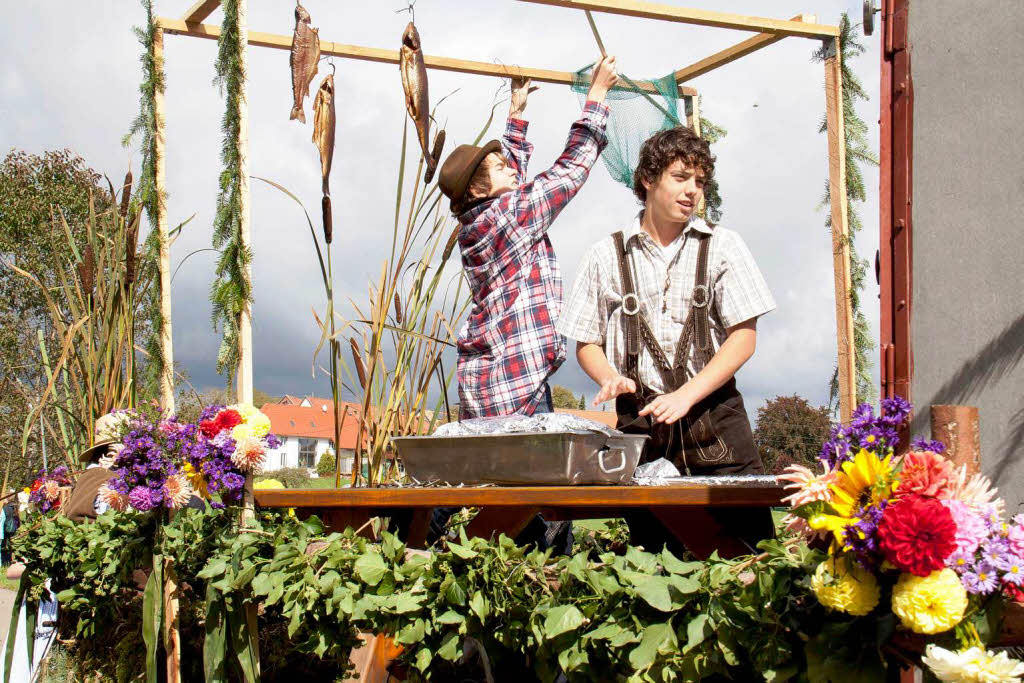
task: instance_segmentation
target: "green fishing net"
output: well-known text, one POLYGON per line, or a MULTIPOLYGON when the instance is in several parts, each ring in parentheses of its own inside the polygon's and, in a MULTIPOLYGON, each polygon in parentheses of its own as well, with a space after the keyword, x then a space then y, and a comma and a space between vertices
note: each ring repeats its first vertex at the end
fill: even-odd
MULTIPOLYGON (((680 125, 689 126, 693 116, 692 101, 690 97, 680 97, 674 74, 655 79, 633 79, 620 74, 619 82, 607 95, 606 100, 610 113, 606 131, 609 142, 602 155, 604 162, 611 177, 632 191, 634 171, 638 163, 641 146, 653 133, 680 125)), ((721 197, 717 178, 713 178, 705 187, 705 209, 702 216, 711 223, 717 223, 721 218, 721 197)), ((586 98, 595 64, 591 64, 575 72, 572 87, 582 103, 586 98)), ((726 131, 701 117, 701 134, 711 145, 726 135, 726 131)))
MULTIPOLYGON (((632 189, 634 171, 637 166, 641 144, 657 131, 687 124, 687 117, 692 115, 692 111, 687 111, 687 106, 692 106, 688 98, 680 100, 677 83, 673 74, 656 79, 631 79, 620 74, 619 82, 608 94, 605 102, 609 106, 610 114, 606 130, 609 142, 602 156, 609 173, 614 180, 632 189), (652 84, 656 92, 646 90, 652 84)), ((575 72, 572 87, 583 103, 589 90, 594 63, 575 72)))

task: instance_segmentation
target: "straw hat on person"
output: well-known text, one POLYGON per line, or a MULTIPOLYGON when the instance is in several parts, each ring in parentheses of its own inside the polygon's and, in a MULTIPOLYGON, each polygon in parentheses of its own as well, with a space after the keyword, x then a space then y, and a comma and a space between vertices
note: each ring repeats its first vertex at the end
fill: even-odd
POLYGON ((112 412, 98 417, 94 425, 94 441, 93 445, 80 453, 78 457, 79 465, 84 466, 90 462, 106 454, 109 446, 120 441, 118 434, 118 426, 122 416, 112 412))

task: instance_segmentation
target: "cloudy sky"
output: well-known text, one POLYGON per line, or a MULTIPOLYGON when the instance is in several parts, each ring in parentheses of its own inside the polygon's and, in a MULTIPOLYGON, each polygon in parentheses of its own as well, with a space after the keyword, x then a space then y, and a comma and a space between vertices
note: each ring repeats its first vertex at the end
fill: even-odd
MULTIPOLYGON (((761 266, 780 307, 760 321, 757 353, 737 376, 752 414, 766 398, 797 392, 814 403, 825 403, 836 350, 830 237, 819 205, 827 174, 826 139, 817 129, 824 110, 822 65, 811 62, 815 41, 793 37, 689 83, 700 90, 704 115, 729 132, 714 149, 724 202, 723 224, 741 233, 761 266)), ((0 149, 20 148, 36 154, 68 146, 99 171, 119 178, 130 164, 137 173, 139 155, 119 143, 138 109, 139 46, 130 28, 142 22, 143 11, 134 0, 49 1, 19 4, 0 28, 0 149)), ((338 286, 344 299, 366 300, 366 281, 377 277, 389 251, 401 133, 406 117, 399 74, 395 65, 337 59, 338 125, 332 184, 338 286)), ((326 380, 311 377, 310 362, 318 334, 310 309, 323 306, 323 290, 308 230, 296 205, 275 190, 253 182, 255 386, 272 394, 327 393, 326 380)), ((220 163, 222 96, 212 83, 216 41, 166 36, 167 177, 171 225, 196 214, 171 252, 175 268, 187 254, 210 245, 220 163)), ((571 71, 594 61, 596 49, 582 13, 506 0, 467 3, 450 0, 418 0, 416 20, 427 54, 571 71)), ((311 210, 319 204, 319 163, 310 128, 288 119, 292 99, 287 51, 251 47, 249 88, 251 171, 292 189, 311 210)), ((659 77, 747 37, 746 33, 596 14, 604 42, 626 75, 659 77)), ((213 366, 220 338, 211 328, 208 294, 216 254, 204 251, 184 262, 173 283, 174 356, 198 388, 223 385, 213 366)), ((637 208, 633 196, 599 165, 550 232, 568 287, 589 244, 629 224, 637 208)), ((395 49, 408 18, 401 1, 305 0, 322 40, 395 49)), ((486 119, 500 82, 495 78, 430 71, 430 91, 435 99, 454 91, 440 108, 450 147, 472 139, 486 119)), ((529 136, 536 147, 530 171, 537 174, 557 158, 580 103, 568 87, 544 83, 528 104, 529 136)), ((691 0, 689 6, 782 18, 814 10, 822 23, 833 23, 860 3, 846 0, 817 1, 691 0)), ((868 51, 852 64, 872 99, 858 108, 875 149, 878 143, 878 34, 864 39, 868 51)), ((285 0, 250 0, 250 29, 290 35, 293 5, 285 0)), ((878 238, 877 169, 864 170, 869 200, 859 208, 866 227, 855 243, 864 258, 873 258, 878 238)), ((570 357, 554 380, 591 397, 595 388, 570 357)), ((157 14, 179 18, 192 0, 155 0, 157 14)), ((877 330, 877 288, 871 276, 863 300, 872 328, 877 330)), ((498 137, 506 108, 502 105, 490 135, 498 137)), ((207 22, 220 23, 219 10, 207 22)))

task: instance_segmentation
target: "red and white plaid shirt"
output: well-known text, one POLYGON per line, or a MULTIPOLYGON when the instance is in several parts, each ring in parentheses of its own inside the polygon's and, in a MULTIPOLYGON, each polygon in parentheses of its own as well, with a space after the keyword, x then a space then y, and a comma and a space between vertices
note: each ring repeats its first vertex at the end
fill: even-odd
POLYGON ((605 105, 587 101, 581 117, 572 124, 565 149, 552 167, 527 183, 525 170, 534 147, 525 140, 527 122, 509 118, 501 144, 509 164, 517 170, 518 188, 472 207, 458 217, 461 224, 459 239, 463 265, 474 301, 467 319, 459 333, 457 374, 461 407, 461 419, 510 414, 533 414, 539 402, 545 399, 544 382, 565 360, 565 338, 554 329, 562 308, 562 282, 560 269, 546 232, 556 217, 582 186, 607 142, 605 130, 609 111, 605 105))

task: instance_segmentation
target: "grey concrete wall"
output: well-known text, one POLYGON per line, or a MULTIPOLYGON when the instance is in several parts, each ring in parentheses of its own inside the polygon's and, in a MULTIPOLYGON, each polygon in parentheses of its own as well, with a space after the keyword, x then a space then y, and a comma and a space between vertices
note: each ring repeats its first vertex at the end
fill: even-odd
POLYGON ((977 405, 980 409, 983 468, 1001 489, 1012 514, 1024 500, 1024 305, 1021 294, 1024 271, 1024 4, 1021 0, 987 0, 970 4, 959 0, 915 0, 910 5, 910 42, 914 88, 913 304, 912 329, 914 357, 913 400, 919 411, 914 424, 914 434, 928 434, 928 405, 941 403, 977 405))

